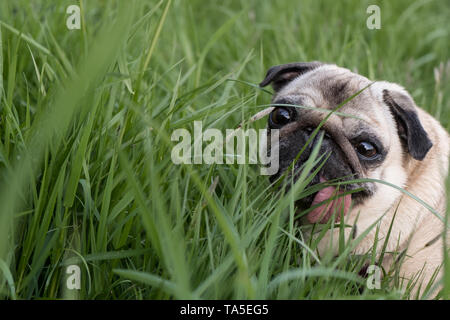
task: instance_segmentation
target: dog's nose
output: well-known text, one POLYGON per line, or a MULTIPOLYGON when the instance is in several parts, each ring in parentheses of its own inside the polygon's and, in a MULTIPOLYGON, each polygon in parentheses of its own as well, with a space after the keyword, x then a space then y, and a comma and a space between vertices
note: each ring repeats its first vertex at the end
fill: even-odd
MULTIPOLYGON (((312 127, 307 127, 303 130, 308 133, 308 135, 312 134, 316 128, 312 127)), ((325 132, 324 138, 325 136, 325 138, 329 138, 331 137, 328 132, 322 129, 320 129, 318 133, 319 134, 321 132, 325 132)))
MULTIPOLYGON (((311 151, 317 145, 321 139, 321 137, 323 137, 322 142, 322 146, 330 145, 329 144, 330 139, 331 141, 331 136, 324 130, 323 129, 319 129, 313 140, 310 144, 311 151)), ((312 127, 308 127, 303 130, 305 131, 307 135, 307 139, 309 139, 309 138, 316 128, 312 127)))
MULTIPOLYGON (((323 130, 319 130, 314 138, 314 139, 311 144, 311 150, 314 149, 321 139, 322 136, 323 138, 325 134, 323 130)), ((322 138, 322 142, 323 144, 323 140, 322 138)))
POLYGON ((312 132, 314 131, 314 128, 312 127, 308 127, 306 128, 305 129, 305 130, 309 135, 313 133, 312 132))

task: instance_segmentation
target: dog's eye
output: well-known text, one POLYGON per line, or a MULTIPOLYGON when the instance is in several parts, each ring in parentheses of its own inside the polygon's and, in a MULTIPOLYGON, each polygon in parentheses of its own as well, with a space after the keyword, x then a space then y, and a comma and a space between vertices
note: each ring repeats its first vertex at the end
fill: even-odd
POLYGON ((375 158, 378 154, 378 152, 375 146, 369 142, 360 142, 355 146, 356 151, 366 159, 371 160, 375 158))
POLYGON ((288 123, 292 120, 292 117, 290 111, 285 108, 279 107, 272 111, 270 115, 269 119, 272 125, 277 126, 275 127, 280 127, 288 123))

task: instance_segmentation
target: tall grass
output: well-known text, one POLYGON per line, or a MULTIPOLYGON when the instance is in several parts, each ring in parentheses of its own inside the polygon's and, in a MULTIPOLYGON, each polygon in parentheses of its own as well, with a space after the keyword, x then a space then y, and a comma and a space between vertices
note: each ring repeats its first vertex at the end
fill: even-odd
MULTIPOLYGON (((174 165, 171 160, 171 134, 176 127, 192 130, 194 121, 201 120, 204 128, 234 128, 269 103, 271 94, 252 85, 261 81, 268 67, 285 62, 319 60, 345 66, 371 78, 399 82, 409 90, 418 104, 433 114, 449 130, 449 4, 444 1, 380 1, 382 29, 369 31, 366 27, 368 1, 180 1, 80 1, 82 30, 67 30, 66 25, 66 7, 76 1, 5 0, 0 2, 0 293, 3 298, 170 299, 275 298, 279 299, 408 298, 409 292, 402 292, 395 273, 384 276, 381 290, 368 290, 358 272, 372 256, 354 256, 349 253, 356 242, 343 243, 338 257, 317 255, 314 242, 308 244, 296 222, 295 200, 306 195, 307 175, 297 181, 290 192, 275 191, 256 165, 174 165), (82 270, 81 290, 68 290, 66 284, 66 266, 76 263, 82 270)), ((310 158, 304 166, 310 169, 325 159, 319 155, 310 158)), ((265 128, 266 118, 249 125, 255 128, 265 128)), ((447 293, 450 288, 447 268, 447 293)))

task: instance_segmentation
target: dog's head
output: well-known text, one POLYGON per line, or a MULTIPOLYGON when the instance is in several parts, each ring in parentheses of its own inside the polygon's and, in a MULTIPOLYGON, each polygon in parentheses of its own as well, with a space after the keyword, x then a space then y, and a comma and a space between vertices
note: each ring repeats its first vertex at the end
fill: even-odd
MULTIPOLYGON (((402 187, 405 183, 408 173, 408 163, 411 159, 420 161, 425 158, 432 144, 419 118, 416 105, 408 93, 400 86, 386 82, 374 82, 347 69, 319 62, 291 63, 270 68, 260 86, 264 87, 271 84, 275 91, 272 102, 275 107, 269 116, 268 129, 279 129, 279 171, 271 177, 272 182, 280 177, 292 163, 322 120, 333 110, 340 106, 338 112, 331 114, 293 166, 294 180, 300 175, 305 161, 309 158, 314 147, 322 136, 319 154, 328 158, 309 185, 334 181, 346 181, 363 178, 380 179, 402 187)), ((309 222, 327 222, 337 208, 343 208, 346 214, 353 199, 353 208, 364 206, 370 200, 382 199, 379 210, 385 210, 391 207, 395 200, 392 190, 371 182, 359 182, 327 187, 298 201, 297 205, 303 209, 314 207, 307 216, 309 222), (333 197, 339 198, 324 205, 317 205, 333 197), (352 193, 356 188, 361 191, 352 193)))

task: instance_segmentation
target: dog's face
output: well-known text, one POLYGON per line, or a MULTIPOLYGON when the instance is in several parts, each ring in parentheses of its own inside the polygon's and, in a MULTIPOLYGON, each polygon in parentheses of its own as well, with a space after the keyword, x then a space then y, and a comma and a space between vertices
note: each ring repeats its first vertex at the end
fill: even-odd
MULTIPOLYGON (((269 129, 279 129, 279 171, 271 177, 272 182, 281 176, 297 156, 321 121, 330 113, 326 111, 342 106, 337 113, 332 114, 315 137, 307 146, 294 165, 294 181, 301 173, 305 162, 309 157, 320 137, 323 138, 320 148, 319 154, 328 158, 308 186, 333 180, 344 181, 364 178, 379 179, 403 187, 408 175, 408 161, 423 161, 432 144, 418 117, 417 108, 409 94, 400 86, 385 82, 373 82, 362 76, 343 68, 318 62, 286 64, 270 68, 261 86, 272 84, 275 91, 272 101, 275 107, 269 116, 268 125, 269 129), (304 108, 286 105, 304 106, 304 108)), ((345 184, 339 187, 329 186, 295 203, 302 209, 313 207, 307 215, 307 221, 326 223, 334 213, 338 221, 340 215, 335 210, 343 207, 345 215, 353 202, 353 208, 363 211, 364 207, 378 206, 380 211, 386 210, 392 206, 397 197, 396 192, 379 184, 366 182, 345 184), (322 205, 317 204, 337 196, 338 199, 322 205), (348 195, 353 190, 362 190, 348 195)))

